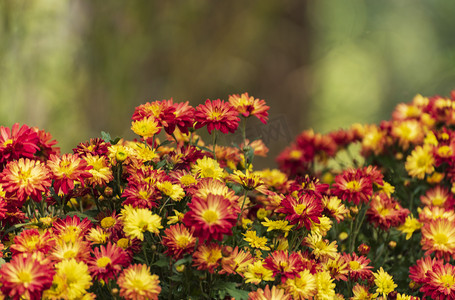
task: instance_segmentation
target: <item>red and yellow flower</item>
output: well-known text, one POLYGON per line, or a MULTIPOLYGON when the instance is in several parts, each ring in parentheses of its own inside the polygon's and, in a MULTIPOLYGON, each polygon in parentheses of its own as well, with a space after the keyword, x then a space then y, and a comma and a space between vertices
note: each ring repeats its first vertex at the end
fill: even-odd
POLYGON ((206 126, 209 134, 215 129, 220 131, 225 134, 229 132, 234 133, 238 127, 238 124, 240 120, 237 115, 239 114, 232 105, 219 99, 215 100, 211 100, 207 99, 205 103, 200 105, 196 107, 195 118, 196 123, 195 128, 197 129, 206 126))

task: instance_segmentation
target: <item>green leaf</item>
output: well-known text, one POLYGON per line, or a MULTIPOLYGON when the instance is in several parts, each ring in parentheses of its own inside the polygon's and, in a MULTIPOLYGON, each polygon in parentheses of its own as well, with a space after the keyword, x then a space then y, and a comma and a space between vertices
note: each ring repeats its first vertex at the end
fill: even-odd
MULTIPOLYGON (((237 289, 237 284, 233 282, 218 282, 213 286, 217 289, 219 289, 219 292, 218 292, 220 296, 225 295, 225 293, 229 294, 232 297, 237 300, 247 300, 248 298, 248 291, 237 289)), ((224 297, 219 297, 222 298, 224 297)))
POLYGON ((86 218, 92 222, 96 222, 96 220, 91 216, 87 214, 79 212, 80 211, 72 211, 67 213, 67 217, 68 216, 72 217, 75 216, 79 217, 82 220, 86 218))
POLYGON ((111 141, 111 137, 109 133, 102 131, 101 132, 102 139, 107 143, 110 143, 111 141))
POLYGON ((176 282, 181 282, 183 278, 182 277, 182 276, 177 275, 173 275, 167 278, 169 279, 176 282))

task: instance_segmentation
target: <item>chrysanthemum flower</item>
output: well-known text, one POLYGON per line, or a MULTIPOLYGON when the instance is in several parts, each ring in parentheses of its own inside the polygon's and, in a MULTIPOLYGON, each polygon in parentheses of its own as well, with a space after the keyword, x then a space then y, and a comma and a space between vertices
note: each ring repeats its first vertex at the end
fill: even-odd
POLYGON ((126 235, 133 238, 137 238, 142 241, 144 240, 144 232, 151 232, 157 234, 159 233, 159 229, 163 228, 161 224, 161 217, 157 215, 152 213, 150 210, 141 208, 134 208, 130 205, 126 205, 121 211, 121 215, 120 219, 122 220, 124 227, 124 231, 126 235))
POLYGON ((244 240, 249 243, 250 247, 253 248, 264 250, 270 250, 270 247, 267 246, 267 241, 268 241, 266 237, 258 237, 256 231, 252 230, 249 230, 245 233, 242 234, 245 236, 244 240))
POLYGON ((130 258, 126 252, 121 248, 109 242, 105 248, 102 244, 99 248, 95 248, 93 252, 94 256, 89 260, 88 264, 88 268, 90 272, 94 278, 108 282, 109 279, 114 279, 122 269, 128 267, 130 260, 130 258))
POLYGON ((186 227, 182 224, 179 224, 168 227, 164 232, 162 239, 162 243, 166 248, 165 253, 176 260, 180 259, 184 254, 192 251, 196 243, 196 239, 193 235, 193 230, 186 227))
POLYGON ((374 195, 371 201, 370 206, 367 211, 367 216, 369 221, 373 223, 376 227, 378 226, 385 230, 389 230, 390 227, 397 227, 404 223, 406 218, 410 212, 409 210, 404 208, 394 199, 389 197, 384 193, 380 193, 374 195))
POLYGON ((281 282, 284 283, 288 278, 292 278, 297 277, 299 272, 303 270, 304 266, 302 262, 301 257, 298 253, 290 253, 286 250, 287 251, 275 251, 269 254, 269 255, 264 261, 264 267, 273 271, 273 276, 276 277, 279 273, 281 276, 281 282))
POLYGON ((210 101, 212 100, 207 99, 205 103, 200 105, 196 107, 195 118, 196 123, 195 128, 197 129, 203 127, 207 125, 207 129, 210 134, 215 129, 220 131, 225 134, 229 132, 234 133, 238 126, 240 120, 237 115, 239 114, 232 105, 219 99, 210 101))
POLYGON ((175 128, 176 122, 175 117, 176 107, 173 103, 172 99, 167 100, 148 102, 137 107, 136 107, 131 120, 135 121, 150 117, 156 119, 160 127, 164 127, 168 134, 172 134, 175 128))
POLYGON ((295 225, 289 225, 289 222, 284 220, 270 220, 266 217, 265 216, 265 221, 260 223, 265 227, 267 227, 267 232, 274 230, 278 230, 284 232, 285 234, 285 236, 287 236, 289 232, 294 226, 295 225))
POLYGON ((309 230, 311 227, 311 222, 318 223, 323 210, 322 201, 316 197, 305 194, 296 198, 288 194, 281 202, 281 207, 275 212, 286 214, 286 220, 290 220, 290 224, 298 224, 296 228, 300 228, 304 226, 309 230))
POLYGON ((283 284, 283 288, 285 288, 287 294, 289 294, 294 299, 311 299, 315 296, 317 292, 317 288, 316 277, 310 273, 310 270, 306 269, 298 273, 296 277, 286 279, 285 283, 283 284))
POLYGON ((432 269, 426 273, 426 279, 423 286, 421 287, 420 291, 424 293, 424 295, 433 299, 455 299, 455 266, 448 263, 446 264, 437 264, 433 265, 432 269))
POLYGON ((72 216, 68 216, 64 219, 57 219, 53 224, 54 231, 54 235, 60 239, 66 242, 74 242, 77 240, 82 239, 85 235, 92 227, 92 223, 86 218, 81 221, 79 217, 75 216, 71 217, 72 216))
POLYGON ((144 138, 145 139, 147 139, 154 136, 154 135, 159 133, 161 129, 158 122, 154 117, 150 116, 145 118, 133 121, 132 122, 131 130, 136 134, 144 138))
POLYGON ((214 273, 216 268, 220 267, 222 256, 222 250, 220 245, 213 243, 207 244, 200 244, 197 249, 193 254, 193 266, 197 267, 198 270, 207 270, 211 273, 214 273))
POLYGON ((324 237, 325 236, 327 235, 328 231, 332 228, 332 224, 333 224, 331 219, 323 215, 324 216, 319 217, 319 222, 317 223, 312 222, 311 229, 310 227, 311 232, 317 233, 318 234, 324 237))
POLYGON ((196 175, 197 177, 202 178, 211 178, 216 179, 218 180, 223 178, 224 176, 224 169, 222 169, 217 161, 209 157, 205 156, 201 159, 197 159, 195 163, 192 166, 192 173, 196 175))
POLYGON ((443 260, 437 260, 436 258, 432 258, 429 256, 425 256, 422 258, 417 260, 415 265, 411 266, 409 269, 409 278, 418 284, 424 284, 427 280, 428 278, 427 273, 430 269, 431 271, 435 265, 438 264, 442 266, 444 264, 443 260))
POLYGON ((248 169, 243 172, 238 170, 234 170, 232 174, 226 180, 231 181, 241 185, 245 189, 249 190, 253 190, 259 187, 264 185, 262 178, 254 173, 251 173, 248 169))
POLYGON ((409 240, 414 232, 414 231, 419 230, 423 225, 423 223, 419 222, 419 220, 415 218, 411 215, 408 215, 405 220, 404 224, 400 225, 398 228, 401 232, 406 233, 406 240, 409 240))
POLYGON ((185 195, 184 189, 178 184, 173 184, 169 181, 164 181, 162 182, 158 182, 157 185, 158 190, 159 190, 165 195, 169 197, 173 200, 176 201, 180 201, 185 195))
POLYGON ((218 195, 209 194, 205 200, 198 197, 193 197, 191 201, 188 205, 190 209, 185 215, 183 221, 187 227, 194 228, 194 235, 204 240, 212 240, 210 239, 222 240, 225 234, 229 235, 233 234, 231 230, 237 219, 237 210, 232 205, 229 199, 218 195))
POLYGON ((359 202, 368 203, 373 192, 373 188, 371 179, 363 174, 360 170, 349 169, 345 171, 341 174, 335 177, 335 182, 332 187, 332 193, 337 196, 343 200, 354 203, 355 205, 359 205, 361 203, 359 202))
POLYGON ((362 285, 358 283, 352 288, 353 297, 350 298, 350 300, 370 300, 377 299, 377 297, 376 295, 369 292, 369 287, 367 286, 362 285))
POLYGON ((251 283, 257 285, 261 283, 263 281, 274 281, 273 272, 273 271, 266 268, 265 269, 264 263, 262 260, 258 260, 253 263, 249 265, 247 270, 244 274, 246 284, 247 283, 251 283))
POLYGON ((422 204, 428 206, 436 206, 448 208, 454 207, 453 206, 455 200, 451 194, 448 188, 438 185, 426 191, 425 195, 422 195, 420 198, 422 204))
POLYGON ((248 299, 253 300, 284 300, 299 299, 297 298, 291 298, 292 294, 285 294, 285 290, 278 288, 274 286, 270 289, 269 285, 265 285, 267 286, 263 289, 259 288, 255 291, 250 292, 248 295, 248 299))
POLYGON ((433 220, 440 219, 445 219, 451 222, 455 222, 455 211, 452 209, 448 209, 436 206, 425 206, 419 213, 419 221, 422 223, 427 223, 433 220))
POLYGON ((46 255, 54 245, 55 242, 53 237, 49 231, 45 231, 44 233, 40 233, 37 229, 29 229, 22 231, 20 235, 14 238, 14 243, 10 247, 11 252, 14 254, 23 253, 27 253, 31 254, 36 252, 40 252, 46 255))
POLYGON ((123 191, 122 195, 125 199, 122 205, 130 205, 134 207, 141 208, 146 208, 150 209, 153 207, 158 207, 158 201, 161 197, 157 188, 155 184, 149 184, 145 182, 142 182, 138 184, 129 184, 123 191))
POLYGON ((147 265, 141 264, 134 264, 131 265, 121 273, 117 281, 120 288, 120 295, 126 299, 144 300, 148 299, 153 300, 157 300, 161 290, 159 278, 156 274, 151 274, 150 269, 147 265))
POLYGON ((19 129, 19 124, 15 123, 10 130, 8 127, 0 126, 0 169, 4 165, 9 161, 16 160, 20 158, 33 158, 33 156, 39 149, 38 145, 39 139, 37 133, 31 128, 24 124, 19 129))
POLYGON ((42 255, 21 254, 17 255, 14 255, 11 261, 2 265, 0 271, 0 276, 1 290, 6 296, 16 300, 21 299, 33 299, 37 300, 41 298, 43 291, 51 286, 54 273, 52 264, 47 260, 43 259, 42 255))
POLYGON ((88 293, 88 289, 92 286, 92 279, 88 271, 88 266, 83 262, 78 262, 74 259, 67 260, 63 260, 55 265, 56 273, 54 276, 52 287, 44 292, 44 297, 47 298, 59 299, 63 298, 70 299, 79 299, 88 293))
POLYGON ((15 196, 20 201, 25 201, 28 196, 36 201, 40 201, 42 197, 42 193, 46 192, 48 187, 51 186, 51 181, 48 170, 44 163, 26 158, 21 158, 18 160, 12 161, 8 163, 0 175, 0 182, 3 188, 6 192, 8 196, 15 196))
POLYGON ((324 260, 329 259, 335 259, 337 255, 337 245, 336 241, 332 241, 330 244, 328 240, 323 239, 321 235, 314 233, 310 233, 304 240, 306 245, 312 249, 312 254, 318 259, 324 260))
POLYGON ((248 266, 253 262, 253 258, 251 254, 247 251, 241 250, 236 246, 229 255, 222 258, 221 266, 222 264, 222 269, 218 274, 232 274, 236 273, 244 277, 243 273, 247 270, 248 266))
POLYGON ((347 263, 349 276, 354 282, 360 279, 363 280, 368 280, 373 274, 371 269, 374 267, 369 266, 370 260, 364 256, 358 256, 354 253, 344 253, 342 256, 343 260, 347 263))
POLYGON ((378 126, 374 124, 368 125, 363 126, 361 134, 362 153, 365 155, 372 153, 378 155, 383 152, 387 145, 387 132, 378 126))
POLYGON ((423 225, 422 230, 421 229, 422 235, 421 244, 423 250, 427 250, 424 255, 428 255, 434 252, 437 258, 443 258, 449 261, 450 257, 455 258, 455 223, 449 221, 445 219, 437 219, 423 225))
POLYGON ((33 126, 32 130, 36 132, 38 136, 38 141, 37 145, 40 149, 35 153, 35 157, 42 161, 46 161, 50 156, 51 154, 55 155, 59 155, 60 153, 60 148, 55 146, 57 143, 57 141, 53 139, 52 135, 44 130, 40 130, 39 128, 33 126))
POLYGON ((104 141, 103 139, 99 138, 94 138, 84 143, 80 143, 77 147, 73 149, 73 153, 77 154, 81 157, 85 157, 87 154, 103 156, 107 156, 108 154, 108 148, 111 144, 104 141))
POLYGON ((431 146, 423 145, 425 146, 417 146, 406 159, 405 168, 410 176, 420 179, 424 179, 426 174, 431 174, 434 170, 434 165, 435 161, 432 154, 432 150, 431 146))
POLYGON ((326 271, 321 271, 323 272, 318 272, 315 274, 317 286, 317 293, 315 298, 318 299, 335 299, 335 288, 336 284, 332 281, 335 280, 331 278, 330 273, 326 271))
POLYGON ((262 123, 266 124, 268 119, 268 111, 270 107, 266 105, 264 100, 261 100, 248 95, 248 93, 244 93, 240 95, 236 94, 229 96, 229 102, 237 111, 237 112, 245 117, 256 116, 262 123))
POLYGON ((102 227, 98 226, 90 229, 86 237, 87 242, 88 241, 92 243, 90 244, 106 244, 111 236, 111 232, 105 231, 102 227))
POLYGON ((349 210, 345 206, 338 197, 334 196, 325 196, 323 197, 322 198, 322 202, 324 206, 324 212, 327 212, 327 215, 334 217, 337 221, 338 222, 343 221, 345 217, 349 214, 349 210))
POLYGON ((419 144, 423 141, 424 135, 424 128, 422 123, 416 120, 407 120, 403 121, 396 121, 392 122, 391 136, 398 140, 398 143, 404 151, 408 149, 411 144, 415 145, 419 144))
POLYGON ((265 185, 275 190, 280 192, 284 192, 285 188, 285 186, 288 182, 288 179, 286 174, 277 169, 264 169, 260 171, 255 171, 254 174, 257 174, 263 181, 265 185))
POLYGON ((91 248, 89 242, 80 240, 66 242, 62 240, 57 240, 53 248, 50 252, 50 258, 54 261, 58 262, 70 259, 74 259, 78 262, 88 262, 90 256, 90 252, 91 248))
MULTIPOLYGON (((188 128, 192 128, 194 123, 194 117, 195 109, 191 106, 190 106, 188 101, 184 102, 174 103, 175 113, 174 111, 175 119, 175 123, 176 125, 182 133, 187 134, 188 134, 188 128)), ((166 129, 166 132, 170 133, 172 132, 169 132, 166 129)))
POLYGON ((382 294, 383 297, 385 297, 390 293, 396 289, 397 285, 393 282, 393 277, 383 270, 382 266, 377 272, 373 273, 374 277, 374 282, 376 286, 377 287, 376 292, 382 294))
POLYGON ((65 154, 60 157, 56 155, 51 155, 49 160, 47 161, 47 165, 51 172, 52 178, 54 181, 53 185, 55 192, 59 195, 65 195, 75 188, 75 182, 83 183, 84 179, 92 176, 92 174, 88 171, 90 168, 85 161, 75 154, 65 154))
POLYGON ((88 166, 92 168, 87 171, 93 176, 86 178, 86 182, 91 186, 101 185, 101 186, 106 184, 113 180, 113 176, 112 171, 108 164, 108 160, 107 160, 106 156, 93 155, 88 152, 84 158, 88 166))

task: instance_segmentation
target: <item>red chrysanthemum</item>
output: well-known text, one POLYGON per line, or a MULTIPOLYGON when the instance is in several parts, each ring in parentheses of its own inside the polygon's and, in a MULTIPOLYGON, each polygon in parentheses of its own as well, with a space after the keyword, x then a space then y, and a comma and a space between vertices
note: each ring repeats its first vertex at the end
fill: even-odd
POLYGON ((284 283, 287 279, 291 279, 296 277, 300 271, 304 269, 302 258, 298 253, 293 253, 289 254, 288 251, 279 250, 271 253, 269 255, 264 261, 264 267, 268 269, 273 271, 273 276, 276 277, 279 273, 281 276, 281 282, 284 283))
POLYGON ((416 261, 416 265, 411 266, 409 269, 409 278, 418 284, 423 284, 427 279, 427 271, 432 270, 434 265, 438 264, 442 265, 444 264, 443 260, 438 260, 435 258, 431 258, 430 256, 426 256, 416 261))
POLYGON ((42 293, 45 290, 51 287, 54 273, 53 266, 48 260, 43 260, 43 257, 39 255, 36 256, 28 254, 21 254, 19 255, 15 255, 10 262, 2 265, 0 271, 0 275, 1 291, 8 297, 15 300, 20 299, 29 299, 36 300, 41 299, 42 293))
POLYGON ((223 133, 227 133, 229 132, 234 133, 238 127, 239 121, 238 112, 230 104, 219 99, 210 101, 212 100, 207 99, 205 103, 200 105, 196 107, 195 118, 196 123, 195 128, 197 129, 203 127, 207 125, 207 129, 210 135, 214 129, 219 130, 223 133))
POLYGON ((369 207, 366 214, 369 221, 377 227, 378 226, 384 230, 387 230, 391 227, 397 227, 405 222, 407 216, 409 215, 410 211, 404 208, 394 199, 390 197, 386 194, 382 192, 373 196, 369 207))
POLYGON ((345 171, 341 174, 335 177, 335 182, 332 186, 332 193, 337 196, 341 199, 350 202, 354 203, 356 205, 360 204, 360 202, 367 203, 369 202, 373 192, 373 188, 372 183, 370 177, 365 176, 361 170, 356 170, 350 169, 345 171))
POLYGON ((160 192, 155 186, 147 183, 140 184, 135 184, 127 186, 121 196, 126 198, 123 204, 126 205, 132 205, 133 207, 146 208, 158 207, 158 202, 161 197, 160 192))
POLYGON ((174 103, 175 113, 174 111, 175 117, 175 123, 182 133, 187 134, 188 134, 188 128, 192 128, 194 123, 194 115, 195 111, 194 107, 190 106, 188 101, 186 102, 174 103))
POLYGON ((38 137, 38 144, 39 149, 37 153, 35 153, 35 156, 44 161, 48 159, 49 158, 51 154, 58 155, 60 154, 60 148, 55 146, 57 143, 57 141, 53 139, 52 135, 50 133, 43 130, 39 130, 38 128, 34 127, 33 130, 37 133, 38 137))
POLYGON ((21 158, 33 158, 34 154, 40 149, 38 145, 39 141, 37 133, 31 128, 24 124, 19 129, 19 124, 15 123, 10 130, 8 127, 0 126, 0 169, 9 161, 21 158))
POLYGON ((164 235, 162 239, 162 243, 166 248, 165 253, 176 260, 182 258, 183 254, 190 252, 195 247, 196 239, 193 235, 193 229, 189 229, 182 224, 178 224, 171 226, 164 231, 164 235))
POLYGON ((297 197, 298 198, 288 195, 282 200, 280 208, 275 212, 286 214, 286 219, 290 221, 290 224, 298 224, 298 228, 304 226, 309 230, 310 230, 312 222, 319 224, 320 222, 318 218, 322 216, 323 206, 322 201, 318 198, 314 196, 307 194, 302 195, 297 197))
POLYGON ((213 274, 216 268, 220 266, 222 257, 222 250, 220 245, 213 243, 208 244, 200 244, 197 249, 193 255, 193 266, 197 267, 198 270, 206 270, 213 274))
POLYGON ((348 268, 348 272, 350 279, 354 282, 358 280, 358 279, 367 280, 371 278, 373 274, 372 269, 373 267, 369 265, 370 260, 364 256, 358 256, 354 253, 343 253, 342 258, 347 264, 348 268))
POLYGON ((74 189, 75 181, 79 182, 83 184, 85 178, 91 177, 92 175, 88 170, 92 168, 87 165, 86 161, 82 159, 76 154, 65 154, 60 157, 56 155, 51 154, 50 158, 47 162, 47 165, 51 171, 52 177, 54 181, 53 185, 55 192, 59 195, 67 195, 70 191, 74 189))
POLYGON ((435 264, 432 269, 427 271, 426 276, 427 276, 423 286, 421 287, 420 291, 424 293, 424 295, 433 299, 455 299, 455 266, 448 263, 444 265, 442 264, 435 264))
POLYGON ((262 123, 266 124, 268 119, 268 111, 270 107, 266 105, 265 101, 248 95, 248 93, 244 93, 240 95, 236 94, 229 96, 229 103, 241 114, 245 117, 256 116, 262 123))
POLYGON ((95 248, 93 252, 93 257, 89 260, 88 265, 88 269, 94 278, 108 282, 108 280, 116 278, 122 269, 127 267, 130 262, 130 258, 126 251, 116 245, 109 242, 106 247, 102 245, 98 248, 95 248))
POLYGON ((6 192, 8 197, 15 197, 20 201, 25 201, 29 195, 34 201, 40 201, 42 197, 42 194, 46 192, 48 187, 51 185, 51 179, 49 175, 49 171, 45 164, 39 161, 21 158, 18 160, 12 161, 8 163, 0 175, 0 182, 6 192))
POLYGON ((194 236, 198 237, 203 240, 222 240, 224 235, 232 235, 232 227, 234 226, 237 219, 237 211, 232 204, 230 200, 222 196, 218 195, 209 194, 206 199, 204 199, 197 197, 193 197, 191 202, 187 205, 190 209, 185 215, 183 221, 186 225, 194 230, 194 236))
POLYGON ((436 219, 424 224, 421 230, 422 237, 421 241, 422 249, 427 250, 424 255, 428 255, 434 252, 437 258, 443 258, 447 261, 449 261, 450 257, 455 258, 455 223, 446 219, 436 219))
POLYGON ((137 107, 136 107, 131 120, 136 121, 141 120, 145 118, 152 117, 157 120, 160 126, 163 127, 168 134, 172 134, 175 130, 176 122, 175 117, 176 119, 175 111, 176 113, 176 108, 173 103, 172 99, 168 100, 164 100, 160 101, 148 102, 137 107))
POLYGON ((30 229, 22 231, 20 235, 14 238, 14 243, 10 247, 12 254, 27 253, 31 254, 39 252, 46 254, 51 250, 55 243, 54 239, 52 235, 49 231, 45 231, 44 233, 40 233, 37 229, 30 229))
POLYGON ((104 141, 103 139, 99 138, 94 138, 84 143, 80 143, 77 147, 73 149, 73 153, 75 154, 79 154, 81 157, 86 155, 87 154, 105 156, 109 155, 108 154, 108 149, 111 144, 104 141))
POLYGON ((55 236, 57 236, 61 239, 67 242, 70 241, 74 242, 80 239, 83 239, 87 232, 92 228, 92 224, 88 218, 86 218, 81 221, 79 217, 75 216, 71 217, 72 216, 68 216, 64 219, 57 219, 53 224, 54 232, 55 236))

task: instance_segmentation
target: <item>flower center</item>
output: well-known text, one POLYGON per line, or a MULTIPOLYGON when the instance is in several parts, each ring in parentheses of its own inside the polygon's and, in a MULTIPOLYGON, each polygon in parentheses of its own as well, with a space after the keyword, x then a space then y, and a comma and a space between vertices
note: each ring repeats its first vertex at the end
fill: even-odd
POLYGON ((448 238, 446 234, 442 233, 438 233, 436 234, 435 234, 433 239, 436 244, 444 245, 448 242, 448 238))
POLYGON ((211 168, 205 168, 201 170, 201 177, 206 178, 210 177, 211 178, 215 177, 214 176, 214 170, 211 168))
POLYGON ((11 139, 9 139, 7 140, 3 143, 4 148, 5 147, 7 147, 9 145, 13 144, 13 140, 11 139))
POLYGON ((206 210, 202 215, 203 219, 209 224, 215 223, 218 219, 218 213, 212 210, 206 210))
POLYGON ((302 157, 302 152, 298 150, 292 150, 289 154, 289 156, 291 159, 298 160, 302 157))
POLYGON ((101 220, 101 224, 102 228, 111 228, 115 223, 115 219, 111 217, 106 217, 101 220))
POLYGON ((443 205, 445 201, 444 201, 445 199, 444 198, 440 196, 437 196, 433 198, 432 203, 435 206, 442 206, 442 203, 443 205))
POLYGON ((453 286, 455 283, 455 279, 452 275, 448 274, 447 274, 440 276, 440 279, 444 286, 445 287, 447 288, 453 286))
POLYGON ((18 276, 19 281, 23 283, 30 283, 32 281, 32 277, 30 273, 31 272, 24 271, 20 271, 17 276, 18 276))
POLYGON ((349 264, 351 270, 356 270, 360 269, 360 263, 357 261, 350 261, 349 264))
POLYGON ((112 262, 110 258, 108 257, 104 256, 100 258, 96 261, 98 267, 103 268, 105 267, 112 262))
POLYGON ((180 183, 184 185, 184 186, 188 186, 196 183, 196 182, 195 178, 191 175, 187 174, 183 176, 180 179, 180 183))
POLYGON ((305 204, 297 204, 294 208, 294 209, 296 213, 296 214, 301 215, 307 207, 305 204))
POLYGON ((123 249, 124 249, 128 248, 129 244, 129 240, 125 238, 122 238, 117 241, 117 246, 118 246, 123 249))
POLYGON ((353 191, 355 192, 360 190, 360 186, 361 187, 359 182, 355 180, 351 181, 349 181, 346 185, 346 189, 351 190, 349 191, 353 191))
POLYGON ((217 121, 220 120, 220 117, 222 113, 220 111, 216 110, 211 112, 210 113, 209 117, 212 121, 213 120, 217 121))
POLYGON ((184 248, 189 244, 190 240, 187 236, 179 236, 176 240, 176 242, 179 247, 180 248, 184 248))

